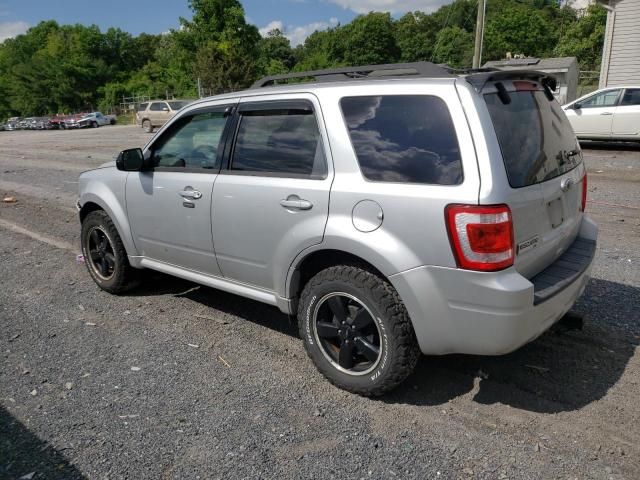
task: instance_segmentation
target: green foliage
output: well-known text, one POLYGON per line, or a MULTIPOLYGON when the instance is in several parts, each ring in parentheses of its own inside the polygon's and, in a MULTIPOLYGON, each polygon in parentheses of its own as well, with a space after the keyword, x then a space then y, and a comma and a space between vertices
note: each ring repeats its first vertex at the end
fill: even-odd
POLYGON ((585 70, 599 70, 601 61, 602 47, 604 40, 607 14, 605 9, 599 5, 593 5, 588 8, 586 15, 578 19, 567 28, 561 37, 559 43, 554 50, 554 54, 560 56, 573 56, 577 57, 581 68, 585 70))
POLYGON ((400 57, 400 51, 395 40, 394 23, 389 13, 372 12, 368 14, 356 17, 351 23, 338 30, 338 39, 342 62, 348 65, 364 65, 397 62, 400 57))
MULTIPOLYGON (((180 18, 180 28, 163 35, 142 34, 136 37, 114 27, 103 32, 96 26, 60 25, 53 21, 41 22, 24 34, 0 44, 0 117, 57 113, 98 108, 105 110, 120 103, 122 96, 147 95, 153 97, 193 97, 197 95, 197 78, 201 80, 206 91, 219 92, 247 87, 259 76, 348 65, 421 61, 432 61, 456 67, 469 67, 472 61, 477 0, 455 0, 432 13, 412 12, 394 20, 389 14, 373 12, 356 17, 351 23, 312 33, 304 43, 293 49, 282 31, 274 30, 263 39, 255 26, 248 23, 240 0, 188 0, 193 14, 191 19, 180 18)), ((600 5, 591 6, 581 18, 569 7, 559 7, 555 0, 490 0, 487 5, 483 61, 501 59, 509 52, 531 56, 576 56, 583 70, 598 70, 600 61, 607 13, 600 5)))

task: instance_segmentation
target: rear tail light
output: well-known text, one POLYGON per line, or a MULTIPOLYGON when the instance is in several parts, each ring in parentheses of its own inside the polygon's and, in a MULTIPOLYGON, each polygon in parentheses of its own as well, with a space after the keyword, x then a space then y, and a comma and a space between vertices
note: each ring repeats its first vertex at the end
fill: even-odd
POLYGON ((588 187, 587 174, 585 170, 585 174, 582 181, 582 190, 581 207, 581 211, 584 212, 586 208, 587 194, 587 185, 588 187))
POLYGON ((495 271, 505 269, 513 264, 515 255, 512 215, 508 205, 479 206, 475 205, 448 205, 445 211, 448 230, 452 247, 458 266, 463 269, 482 271, 495 271))

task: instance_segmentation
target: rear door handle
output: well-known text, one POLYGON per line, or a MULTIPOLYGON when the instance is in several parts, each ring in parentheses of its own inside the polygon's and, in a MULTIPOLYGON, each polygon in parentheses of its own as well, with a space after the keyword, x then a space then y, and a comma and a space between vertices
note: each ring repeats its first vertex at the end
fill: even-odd
POLYGON ((291 195, 286 199, 280 201, 281 206, 288 209, 303 210, 310 210, 314 205, 309 201, 304 199, 300 199, 297 195, 291 195))
POLYGON ((607 116, 612 115, 614 114, 611 112, 604 112, 599 115, 607 116))
POLYGON ((179 195, 184 198, 195 200, 199 199, 202 197, 202 193, 200 191, 194 190, 190 187, 185 187, 185 190, 179 192, 179 195))

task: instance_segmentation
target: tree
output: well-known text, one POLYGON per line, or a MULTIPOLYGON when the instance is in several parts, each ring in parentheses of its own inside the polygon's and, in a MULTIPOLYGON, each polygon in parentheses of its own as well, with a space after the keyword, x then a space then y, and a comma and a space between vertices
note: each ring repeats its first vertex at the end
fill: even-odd
POLYGON ((420 12, 413 12, 405 15, 396 22, 395 29, 395 33, 396 43, 400 50, 400 59, 404 62, 427 61, 431 59, 439 28, 433 16, 420 12))
POLYGON ((291 47, 290 42, 282 33, 279 29, 274 29, 267 33, 267 36, 261 40, 259 49, 260 51, 260 69, 263 74, 271 75, 285 73, 293 67, 295 60, 291 47))
POLYGON ((554 50, 554 54, 560 56, 573 56, 577 57, 581 68, 585 70, 599 70, 605 34, 607 14, 605 9, 599 5, 591 5, 584 16, 578 19, 568 27, 560 39, 558 44, 554 50))
POLYGON ((397 62, 400 56, 400 52, 395 39, 393 21, 389 13, 372 12, 368 14, 356 17, 352 22, 338 31, 342 41, 340 42, 343 46, 342 57, 345 63, 351 65, 362 65, 397 62))
POLYGON ((558 39, 557 29, 547 19, 541 10, 532 9, 510 2, 504 2, 506 6, 495 5, 488 13, 485 30, 483 58, 487 60, 495 60, 504 58, 507 52, 519 53, 528 56, 543 57, 551 55, 558 39))

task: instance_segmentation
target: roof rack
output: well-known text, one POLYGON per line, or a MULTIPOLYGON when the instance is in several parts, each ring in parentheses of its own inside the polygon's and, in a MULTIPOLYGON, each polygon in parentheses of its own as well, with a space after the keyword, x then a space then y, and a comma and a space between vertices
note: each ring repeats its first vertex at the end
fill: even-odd
POLYGON ((408 76, 438 78, 450 78, 454 76, 448 68, 429 62, 414 62, 412 63, 404 63, 373 65, 349 67, 301 72, 295 72, 287 74, 268 76, 256 81, 251 87, 252 89, 273 86, 286 81, 294 79, 312 79, 317 82, 331 82, 362 79, 369 78, 392 77, 404 77, 408 76))

